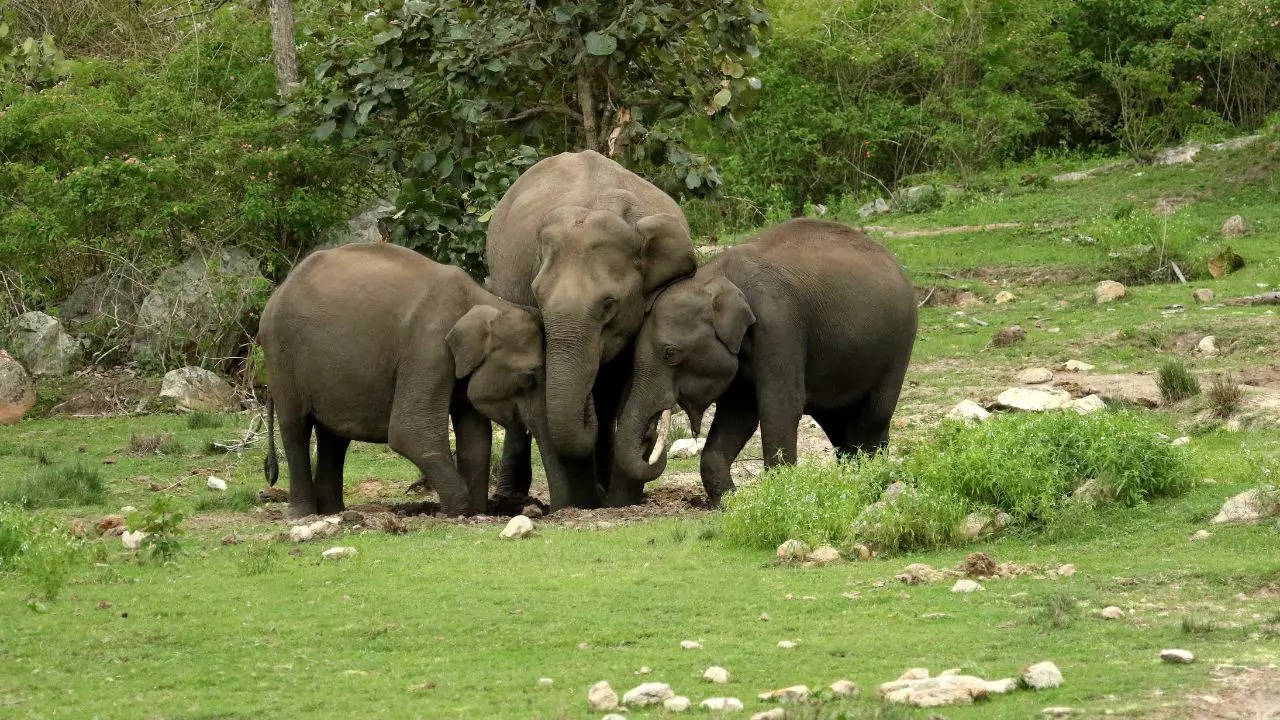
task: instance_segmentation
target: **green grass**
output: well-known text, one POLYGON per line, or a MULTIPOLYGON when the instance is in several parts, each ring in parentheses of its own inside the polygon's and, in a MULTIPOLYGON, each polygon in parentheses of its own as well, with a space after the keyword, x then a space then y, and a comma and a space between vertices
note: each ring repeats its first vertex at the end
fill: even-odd
POLYGON ((220 428, 224 425, 224 418, 219 414, 201 411, 193 411, 186 416, 186 424, 188 428, 194 430, 220 428))
POLYGON ((1177 403, 1200 394, 1201 390, 1198 380, 1186 367, 1182 361, 1177 359, 1169 359, 1160 364, 1158 379, 1158 386, 1163 400, 1167 403, 1177 403))
POLYGON ((33 473, 24 474, 17 478, 0 480, 0 503, 10 503, 28 508, 80 506, 100 504, 105 496, 103 480, 99 471, 82 463, 76 463, 47 467, 33 473))

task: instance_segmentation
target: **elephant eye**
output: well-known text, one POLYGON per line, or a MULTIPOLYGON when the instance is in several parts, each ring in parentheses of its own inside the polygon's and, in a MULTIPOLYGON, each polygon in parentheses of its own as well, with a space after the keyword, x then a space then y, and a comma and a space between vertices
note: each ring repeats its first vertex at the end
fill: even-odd
POLYGON ((674 345, 669 344, 663 347, 663 359, 666 364, 674 366, 680 363, 682 356, 680 349, 674 345))
POLYGON ((600 317, 606 321, 612 317, 616 310, 618 303, 617 299, 611 296, 603 299, 600 306, 600 317))
POLYGON ((518 374, 517 384, 521 392, 533 391, 537 384, 537 374, 533 371, 529 371, 518 374))

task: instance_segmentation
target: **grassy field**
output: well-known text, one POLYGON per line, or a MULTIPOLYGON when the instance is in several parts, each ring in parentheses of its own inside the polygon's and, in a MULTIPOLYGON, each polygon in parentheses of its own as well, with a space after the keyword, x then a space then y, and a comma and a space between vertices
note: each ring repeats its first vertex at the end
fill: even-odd
MULTIPOLYGON (((572 512, 538 522, 536 535, 517 542, 498 539, 501 522, 412 519, 407 534, 344 531, 329 540, 295 545, 279 538, 287 526, 254 498, 261 483, 261 449, 227 454, 210 443, 238 438, 249 418, 229 415, 201 424, 175 414, 96 418, 42 417, 0 430, 0 498, 17 499, 25 482, 53 481, 72 467, 102 479, 102 494, 90 504, 47 509, 59 524, 97 518, 168 494, 187 511, 178 555, 158 562, 93 536, 58 597, 46 600, 26 572, 0 571, 0 717, 206 718, 349 717, 586 718, 586 688, 607 679, 619 694, 642 681, 663 681, 696 703, 711 696, 738 696, 752 713, 773 706, 755 695, 797 683, 820 689, 843 677, 858 683, 861 698, 806 707, 794 717, 930 717, 939 711, 883 708, 874 689, 910 667, 953 668, 996 680, 1046 658, 1063 669, 1066 685, 1046 692, 1017 691, 974 706, 941 709, 947 718, 1029 718, 1052 706, 1071 706, 1082 716, 1208 717, 1189 696, 1215 695, 1225 707, 1259 710, 1280 697, 1241 699, 1212 673, 1218 663, 1262 668, 1280 663, 1280 523, 1214 528, 1207 541, 1190 541, 1229 496, 1260 483, 1259 464, 1280 457, 1280 416, 1254 411, 1232 432, 1197 399, 1143 413, 1170 436, 1191 435, 1192 489, 1179 497, 1089 514, 1074 526, 1021 530, 959 548, 806 568, 775 565, 771 553, 734 547, 722 535, 720 516, 676 502, 648 511, 572 512), (1035 568, 1029 576, 985 582, 984 593, 952 594, 949 581, 908 586, 893 579, 910 562, 951 568, 975 550, 1035 568), (1164 665, 1157 654, 1167 647, 1187 648, 1198 657, 1191 666, 1164 665), (729 669, 730 684, 713 687, 700 678, 711 664, 729 669), (321 551, 336 544, 356 547, 354 558, 324 562, 321 551), (1097 611, 1112 604, 1127 611, 1123 620, 1103 621, 1097 611), (228 481, 227 493, 204 487, 210 474, 228 481), (1049 571, 1067 562, 1079 570, 1066 578, 1049 571), (684 651, 681 640, 697 640, 704 648, 684 651)), ((986 301, 975 307, 927 304, 895 432, 903 448, 932 435, 938 419, 959 399, 991 400, 1021 368, 1078 359, 1097 365, 1093 373, 1138 376, 1177 355, 1207 385, 1218 373, 1277 388, 1280 324, 1266 307, 1199 308, 1190 290, 1210 286, 1221 300, 1280 285, 1280 184, 1271 155, 1255 150, 1212 154, 1190 167, 1121 169, 1078 184, 1022 185, 1021 176, 1078 169, 1085 161, 1053 159, 976 178, 969 194, 927 214, 876 217, 877 233, 906 262, 923 294, 968 289, 986 301), (1127 300, 1095 306, 1092 286, 1116 270, 1110 251, 1163 238, 1187 258, 1193 283, 1131 284, 1127 300), (1202 262, 1222 243, 1216 228, 1237 212, 1251 223, 1250 234, 1228 241, 1247 261, 1242 271, 1209 281, 1202 262), (921 237, 909 231, 998 222, 1040 223, 1035 226, 921 237), (995 331, 1015 323, 1027 330, 1027 340, 1007 348, 987 347, 995 331), (1221 353, 1204 357, 1184 340, 1214 334, 1221 353), (1188 202, 1163 221, 1151 209, 1170 197, 1188 202), (995 306, 992 297, 1007 288, 1017 299, 995 306)), ((384 447, 356 444, 347 465, 347 503, 400 503, 417 472, 384 447)), ((661 498, 696 496, 696 460, 680 460, 653 492, 661 498)), ((632 710, 632 717, 667 717, 666 711, 632 710)))

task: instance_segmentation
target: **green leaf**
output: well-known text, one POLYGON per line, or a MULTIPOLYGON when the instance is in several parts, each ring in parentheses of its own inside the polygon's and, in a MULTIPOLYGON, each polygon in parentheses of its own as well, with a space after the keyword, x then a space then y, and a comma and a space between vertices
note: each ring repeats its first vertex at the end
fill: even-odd
POLYGON ((478 218, 478 222, 483 223, 488 223, 493 215, 494 210, 491 209, 484 213, 478 218))
POLYGON ((437 175, 442 179, 449 177, 453 171, 454 165, 454 160, 452 156, 446 156, 441 160, 437 169, 437 175))
POLYGON ((314 72, 314 76, 317 81, 322 79, 333 64, 332 60, 325 60, 317 66, 314 72))
POLYGON ((336 122, 331 119, 324 122, 316 128, 313 134, 313 138, 319 141, 326 140, 334 131, 336 127, 336 122))
POLYGON ((591 55, 600 56, 607 56, 612 54, 617 48, 617 39, 611 35, 607 34, 603 34, 592 31, 586 35, 584 39, 586 48, 591 55))
POLYGON ((722 108, 728 105, 732 98, 732 91, 728 88, 723 88, 713 96, 712 101, 714 105, 717 109, 722 108))
POLYGON ((377 102, 373 100, 364 100, 358 105, 356 115, 356 122, 359 124, 365 124, 367 121, 369 113, 377 102))

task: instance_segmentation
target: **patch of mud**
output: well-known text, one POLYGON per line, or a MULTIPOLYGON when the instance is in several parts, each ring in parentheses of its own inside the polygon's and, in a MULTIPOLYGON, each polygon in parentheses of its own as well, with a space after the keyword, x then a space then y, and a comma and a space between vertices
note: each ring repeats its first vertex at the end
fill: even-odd
POLYGON ((1270 364, 1242 369, 1236 376, 1237 381, 1244 385, 1259 387, 1280 387, 1280 365, 1270 364))
POLYGON ((1173 720, 1280 720, 1280 669, 1274 666, 1255 668, 1232 666, 1218 666, 1213 672, 1215 684, 1187 696, 1185 704, 1153 713, 1146 717, 1173 720))
POLYGON ((1096 276, 1096 271, 1081 267, 1061 266, 985 266, 969 270, 959 270, 954 273, 958 278, 973 279, 991 283, 1006 283, 1029 286, 1037 286, 1055 284, 1069 284, 1093 280, 1096 276))
POLYGON ((1075 397, 1096 394, 1108 401, 1121 401, 1149 408, 1159 407, 1161 398, 1155 375, 1131 374, 1081 374, 1080 376, 1056 381, 1054 385, 1068 391, 1075 397))
POLYGON ((36 412, 41 416, 97 417, 136 414, 150 411, 157 402, 160 380, 153 378, 142 378, 124 369, 115 368, 107 370, 83 370, 53 385, 61 390, 61 398, 52 405, 44 409, 37 408, 36 412))

